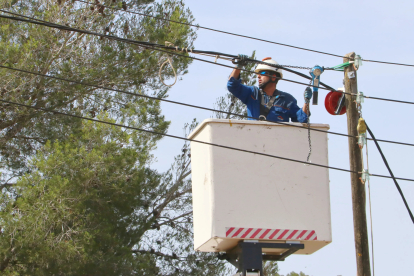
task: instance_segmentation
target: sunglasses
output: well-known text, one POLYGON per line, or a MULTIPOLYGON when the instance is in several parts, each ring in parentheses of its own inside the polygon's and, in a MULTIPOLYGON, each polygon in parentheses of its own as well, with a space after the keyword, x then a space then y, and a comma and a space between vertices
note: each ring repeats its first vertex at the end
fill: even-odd
POLYGON ((269 75, 267 76, 271 75, 270 76, 274 74, 277 74, 275 75, 279 76, 279 74, 272 71, 261 71, 257 73, 260 75, 269 75))

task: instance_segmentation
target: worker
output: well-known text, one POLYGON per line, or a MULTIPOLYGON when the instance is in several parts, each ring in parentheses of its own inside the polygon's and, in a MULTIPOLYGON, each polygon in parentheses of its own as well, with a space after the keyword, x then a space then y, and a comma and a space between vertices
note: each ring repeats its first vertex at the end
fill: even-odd
MULTIPOLYGON (((308 119, 308 110, 309 102, 312 97, 312 91, 309 87, 304 91, 305 103, 303 108, 298 107, 296 99, 288 93, 275 89, 279 79, 283 78, 283 73, 281 69, 265 64, 258 64, 255 71, 258 77, 259 87, 253 86, 246 86, 241 83, 240 76, 241 69, 247 64, 247 56, 243 55, 239 55, 237 62, 237 66, 231 74, 227 85, 229 92, 246 104, 249 117, 258 118, 263 120, 289 122, 289 118, 293 122, 297 122, 306 123, 308 119)), ((262 60, 266 63, 273 65, 278 65, 278 63, 269 57, 262 60)), ((249 120, 255 120, 251 118, 249 120)))

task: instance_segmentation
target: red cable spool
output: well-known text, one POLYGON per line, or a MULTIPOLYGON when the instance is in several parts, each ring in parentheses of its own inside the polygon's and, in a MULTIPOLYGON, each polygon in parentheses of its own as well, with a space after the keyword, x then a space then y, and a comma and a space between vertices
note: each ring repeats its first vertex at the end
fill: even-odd
MULTIPOLYGON (((338 102, 339 99, 342 95, 342 93, 336 91, 332 91, 328 93, 325 99, 325 107, 329 114, 330 113, 332 115, 336 115, 335 112, 336 108, 337 110, 338 102)), ((346 113, 346 107, 344 106, 338 115, 342 115, 346 113)))

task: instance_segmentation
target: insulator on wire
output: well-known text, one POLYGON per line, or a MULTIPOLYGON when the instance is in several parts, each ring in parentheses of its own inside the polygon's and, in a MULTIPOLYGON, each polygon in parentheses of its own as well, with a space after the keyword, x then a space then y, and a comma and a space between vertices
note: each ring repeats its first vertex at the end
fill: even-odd
POLYGON ((359 134, 358 139, 358 145, 361 150, 364 146, 365 144, 366 146, 366 133, 362 133, 364 134, 359 134))
POLYGON ((370 175, 368 170, 363 169, 361 173, 361 181, 363 184, 370 179, 370 175))
POLYGON ((364 96, 363 92, 359 91, 357 94, 356 101, 357 104, 362 105, 360 104, 364 103, 364 96))

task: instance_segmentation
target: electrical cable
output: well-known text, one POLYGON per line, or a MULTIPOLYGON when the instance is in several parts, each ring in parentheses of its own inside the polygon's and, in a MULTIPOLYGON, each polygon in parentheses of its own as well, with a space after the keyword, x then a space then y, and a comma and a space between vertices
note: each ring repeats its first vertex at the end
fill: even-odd
MULTIPOLYGON (((206 60, 190 56, 179 54, 174 52, 170 52, 166 50, 155 48, 160 47, 167 49, 173 50, 180 49, 180 51, 184 51, 184 48, 172 47, 164 46, 164 45, 147 42, 131 40, 109 35, 74 28, 49 22, 42 20, 34 19, 38 21, 28 20, 23 18, 0 15, 0 18, 3 18, 41 25, 49 27, 82 33, 103 37, 135 45, 138 45, 155 50, 167 53, 208 63, 213 64, 232 69, 235 67, 227 65, 206 60)), ((304 74, 288 68, 280 66, 275 66, 271 64, 256 60, 252 59, 247 59, 249 61, 261 64, 265 64, 288 71, 303 77, 311 81, 311 77, 304 74)), ((405 101, 383 98, 367 96, 364 95, 365 98, 409 104, 414 104, 414 102, 405 101)), ((340 91, 338 91, 322 82, 319 83, 327 88, 321 87, 318 88, 330 91, 334 91, 345 94, 353 95, 357 95, 357 94, 340 91)), ((195 53, 212 53, 220 55, 225 55, 231 57, 238 57, 236 56, 221 53, 208 51, 192 50, 194 54, 195 53)), ((316 87, 305 83, 283 78, 278 78, 278 79, 289 82, 312 87, 316 87)), ((22 16, 21 15, 6 11, 0 9, 0 11, 16 15, 22 16)), ((243 69, 239 69, 249 73, 254 74, 255 72, 243 69)), ((25 17, 29 18, 31 17, 23 16, 25 17)))
MULTIPOLYGON (((163 18, 141 13, 104 5, 100 3, 94 3, 81 0, 74 0, 80 2, 91 5, 98 5, 102 7, 123 12, 127 12, 129 13, 147 17, 150 17, 158 20, 167 21, 175 23, 189 26, 197 28, 203 29, 235 36, 246 38, 259 41, 278 45, 293 48, 317 53, 336 57, 345 58, 345 56, 319 51, 301 47, 276 42, 258 38, 229 32, 201 26, 183 22, 163 18)), ((386 64, 403 66, 414 67, 414 64, 407 64, 391 62, 371 60, 365 59, 361 59, 362 61, 369 62, 386 64)))
MULTIPOLYGON (((259 120, 259 118, 236 113, 229 112, 195 105, 180 102, 169 100, 131 92, 123 90, 111 88, 75 80, 68 79, 60 77, 52 76, 44 74, 21 69, 0 65, 0 68, 2 68, 25 73, 49 78, 78 84, 96 88, 135 96, 155 100, 161 101, 165 102, 199 109, 209 111, 232 115, 250 119, 259 120)), ((318 129, 311 128, 309 129, 313 131, 322 132, 335 135, 347 137, 354 137, 351 135, 318 129)), ((287 125, 299 128, 308 129, 308 127, 297 125, 292 125, 288 123, 268 120, 267 119, 262 121, 264 121, 282 125, 287 125)), ((414 144, 407 143, 394 141, 385 140, 377 139, 377 141, 402 145, 410 146, 414 146, 414 144)), ((373 139, 367 138, 369 140, 373 139)))
MULTIPOLYGON (((67 30, 95 35, 102 37, 106 37, 112 39, 123 41, 128 43, 137 44, 144 43, 147 45, 158 45, 160 44, 155 44, 147 42, 139 42, 131 40, 120 38, 119 37, 96 33, 84 30, 77 29, 66 26, 48 22, 43 20, 37 20, 45 24, 41 24, 38 22, 34 21, 16 17, 12 17, 0 15, 0 17, 15 20, 31 23, 38 24, 45 26, 50 27, 67 30)), ((190 58, 201 61, 222 66, 234 69, 232 66, 230 66, 213 62, 193 57, 191 57, 158 49, 154 49, 157 50, 162 51, 188 58, 190 58)), ((379 140, 377 141, 386 142, 407 145, 411 145, 413 144, 397 142, 385 140, 379 140)), ((309 86, 309 84, 299 82, 291 80, 281 79, 291 82, 304 85, 309 86)), ((288 69, 308 79, 310 79, 310 77, 298 72, 288 69)), ((335 134, 349 137, 349 135, 330 132, 331 134, 335 134)), ((345 94, 356 95, 354 94, 341 91, 336 91, 345 94)), ((249 73, 255 73, 249 70, 241 69, 242 70, 249 73)), ((8 12, 0 9, 1 11, 9 13, 16 15, 15 13, 8 12)), ((261 61, 251 60, 260 63, 265 63, 261 61)), ((320 89, 330 90, 334 88, 326 89, 321 87, 320 89)), ((244 115, 236 114, 238 116, 242 116, 244 115)), ((29 70, 25 72, 30 73, 29 70)), ((370 98, 374 97, 364 96, 370 98)), ((212 53, 218 53, 216 52, 209 52, 212 53)), ((381 98, 375 98, 378 99, 383 99, 381 98)), ((29 18, 31 17, 23 16, 29 18)), ((382 100, 387 100, 386 98, 382 100)), ((315 131, 320 131, 319 129, 315 131)), ((174 49, 174 47, 170 47, 174 49)), ((324 85, 328 87, 330 86, 324 85)), ((161 46, 166 47, 162 45, 161 45, 161 46)), ((6 68, 5 66, 2 67, 6 68)))
MULTIPOLYGON (((172 138, 183 140, 189 142, 194 142, 208 145, 228 149, 248 153, 289 161, 303 164, 308 165, 330 169, 346 172, 355 173, 361 174, 361 172, 354 171, 320 164, 313 163, 309 163, 305 161, 278 156, 274 155, 247 150, 223 145, 196 140, 174 135, 143 129, 124 125, 90 118, 85 117, 66 113, 39 107, 9 101, 1 99, 0 98, 0 102, 6 103, 10 104, 38 110, 45 112, 50 112, 54 114, 58 114, 71 117, 110 125, 139 131, 172 138)), ((374 174, 369 175, 379 177, 386 178, 390 178, 414 182, 414 179, 403 178, 374 174)))
MULTIPOLYGON (((235 67, 227 65, 202 59, 173 52, 168 51, 164 49, 189 53, 187 48, 172 47, 143 41, 138 41, 122 38, 115 36, 98 33, 86 30, 79 29, 50 22, 6 11, 0 9, 0 11, 11 14, 31 19, 26 19, 18 17, 12 17, 8 16, 0 15, 0 18, 10 19, 12 20, 25 22, 63 30, 77 32, 97 36, 102 37, 113 40, 124 42, 129 44, 138 45, 143 47, 178 56, 217 65, 228 68, 233 69, 235 67)), ((252 59, 248 59, 248 61, 257 63, 261 64, 265 64, 273 67, 280 68, 298 75, 310 80, 312 78, 304 74, 291 69, 266 63, 265 62, 252 59)), ((239 56, 229 55, 227 54, 209 51, 190 50, 191 53, 199 54, 220 55, 236 58, 239 56)), ((277 78, 285 81, 303 85, 309 86, 309 84, 283 78, 277 78)), ((320 87, 318 88, 330 91, 336 90, 322 82, 319 84, 326 87, 320 87)), ((254 74, 255 72, 243 69, 239 69, 249 73, 254 74)))
POLYGON ((10 104, 38 110, 46 112, 51 112, 53 113, 85 120, 94 121, 92 122, 102 123, 119 127, 150 133, 155 135, 159 135, 182 140, 189 142, 195 142, 212 146, 214 146, 243 152, 255 154, 268 157, 290 161, 304 164, 309 165, 331 169, 338 170, 346 172, 359 173, 356 171, 352 171, 344 169, 314 163, 310 163, 303 161, 272 155, 264 153, 257 152, 217 144, 187 138, 158 132, 129 126, 119 124, 100 120, 61 112, 44 108, 18 103, 0 99, 0 102, 2 102, 10 104))
MULTIPOLYGON (((225 148, 267 156, 300 163, 308 163, 302 161, 286 158, 253 152, 235 148, 209 143, 171 135, 154 132, 137 128, 132 128, 140 131, 150 132, 154 134, 161 135, 174 138, 183 139, 183 140, 197 142, 225 148)), ((383 159, 400 194, 408 211, 411 218, 414 224, 414 218, 402 192, 396 180, 397 179, 412 181, 414 180, 405 179, 399 178, 395 178, 389 166, 387 161, 380 148, 374 136, 367 125, 367 130, 368 130, 376 145, 383 159)), ((29 107, 68 116, 89 120, 97 122, 104 123, 129 128, 129 127, 117 124, 111 123, 89 118, 53 111, 47 110, 42 108, 38 108, 16 103, 1 100, 2 102, 6 102, 10 104, 16 104, 22 106, 29 107)), ((279 43, 274 43, 281 45, 300 49, 309 51, 341 57, 341 56, 312 50, 293 46, 279 43)), ((398 65, 409 66, 414 66, 414 65, 396 63, 368 60, 364 60, 364 61, 381 63, 398 65)), ((367 98, 382 100, 386 100, 396 102, 414 104, 414 103, 410 102, 387 99, 365 96, 367 98)), ((327 168, 344 171, 349 171, 343 169, 332 167, 316 164, 311 164, 317 166, 321 166, 327 168)), ((163 45, 150 45, 153 47, 160 47, 163 45)), ((380 175, 371 174, 372 176, 385 177, 380 175)), ((238 35, 243 37, 252 38, 246 36, 238 35)), ((78 1, 86 3, 88 3, 84 1, 78 1)), ((187 25, 193 26, 195 25, 188 24, 187 25)), ((211 52, 208 54, 212 54, 215 52, 211 52)), ((208 29, 208 28, 201 27, 201 28, 208 29)), ((220 31, 220 32, 227 33, 227 32, 220 31)), ((225 54, 219 53, 223 56, 225 54)), ((92 2, 87 4, 93 4, 92 2)), ((194 27, 200 27, 199 25, 194 27)), ((179 22, 175 22, 178 23, 183 23, 179 22)), ((288 68, 284 68, 285 70, 288 68)))
MULTIPOLYGON (((154 134, 167 136, 168 137, 176 138, 195 142, 202 143, 225 148, 267 156, 281 159, 296 162, 303 163, 307 164, 307 162, 286 158, 253 152, 235 148, 204 142, 176 136, 154 132, 137 128, 132 128, 140 131, 150 132, 154 134)), ((414 218, 402 192, 402 191, 397 182, 389 166, 387 161, 380 148, 374 136, 367 125, 367 130, 368 130, 376 145, 382 157, 384 162, 387 167, 396 186, 402 198, 411 218, 414 224, 414 218)), ((2 102, 6 102, 10 104, 16 104, 22 106, 38 109, 45 111, 57 113, 63 115, 89 120, 97 122, 104 123, 129 128, 129 127, 117 124, 111 123, 89 118, 68 114, 55 111, 51 111, 46 109, 33 107, 31 106, 1 100, 2 102)), ((274 43, 281 45, 324 54, 333 55, 333 54, 326 53, 312 50, 279 43, 274 43)), ((414 65, 395 63, 379 61, 369 60, 364 60, 364 61, 381 63, 408 66, 414 66, 414 65)), ((404 103, 414 104, 414 103, 410 102, 379 98, 375 97, 370 97, 366 96, 366 98, 369 98, 381 100, 385 100, 397 102, 404 103)), ((311 164, 314 165, 337 170, 353 172, 348 170, 316 164, 311 164)), ((150 45, 153 47, 160 47, 163 45, 150 45)), ((380 175, 371 174, 372 176, 385 177, 380 175)), ((397 178, 403 180, 414 181, 413 180, 397 178)), ((334 56, 341 57, 343 56, 335 55, 334 56)), ((80 1, 80 2, 88 3, 84 1, 80 1)), ((239 36, 246 37, 246 36, 239 35, 239 36)), ((219 53, 223 56, 225 54, 219 53)), ((199 25, 194 27, 200 27, 199 25)), ((212 52, 208 54, 214 54, 212 52)), ((87 4, 92 4, 91 2, 87 4)), ((179 21, 175 23, 180 23, 179 21)), ((389 176, 385 178, 390 178, 389 176)), ((91 32, 88 34, 92 34, 91 32)), ((136 42, 133 44, 137 44, 136 42)), ((285 70, 288 68, 284 68, 285 70)))
MULTIPOLYGON (((378 100, 394 102, 399 103, 410 104, 414 104, 414 102, 398 100, 391 99, 385 98, 374 97, 370 96, 364 96, 366 95, 362 96, 365 98, 378 100)), ((335 91, 338 92, 342 92, 340 91, 335 91)), ((351 94, 354 95, 358 95, 356 94, 351 94)))
POLYGON ((380 147, 375 138, 375 137, 370 129, 366 123, 366 125, 367 129, 370 135, 373 139, 378 150, 391 176, 399 193, 403 200, 405 206, 410 216, 413 223, 414 223, 414 217, 410 209, 402 191, 397 181, 395 180, 399 178, 394 177, 394 175, 380 147))

